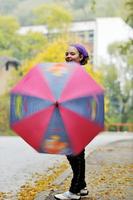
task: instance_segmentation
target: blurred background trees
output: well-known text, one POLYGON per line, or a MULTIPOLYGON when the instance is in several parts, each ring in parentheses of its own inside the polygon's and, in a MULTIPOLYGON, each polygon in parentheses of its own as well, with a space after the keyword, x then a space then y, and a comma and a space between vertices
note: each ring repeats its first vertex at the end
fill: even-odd
MULTIPOLYGON (((11 72, 10 78, 8 80, 8 89, 0 97, 0 134, 9 132, 9 126, 8 122, 9 118, 9 97, 8 90, 32 67, 39 62, 64 62, 64 53, 67 43, 77 41, 81 42, 80 38, 74 38, 69 32, 69 27, 74 20, 91 20, 97 17, 107 17, 120 16, 133 28, 133 0, 55 0, 40 0, 36 1, 28 0, 5 0, 7 1, 0 0, 0 56, 9 56, 14 57, 21 61, 22 65, 18 71, 13 70, 7 73, 7 74, 11 72), (24 35, 18 34, 18 29, 23 25, 32 25, 34 24, 41 25, 45 24, 48 28, 49 33, 57 28, 61 31, 50 38, 49 38, 43 34, 30 32, 24 35)), ((98 82, 103 84, 106 89, 106 113, 105 118, 106 123, 119 122, 132 122, 133 106, 133 95, 132 91, 133 79, 132 73, 133 65, 133 42, 130 38, 130 41, 112 44, 109 48, 109 51, 111 59, 110 63, 101 64, 96 71, 91 64, 86 65, 86 69, 98 82)), ((1 72, 1 63, 0 65, 0 74, 1 72)))
POLYGON ((109 47, 109 51, 111 56, 111 62, 102 66, 101 67, 102 72, 103 70, 104 83, 106 90, 106 95, 110 102, 108 106, 108 111, 106 117, 106 119, 108 123, 115 122, 124 123, 128 122, 132 122, 133 110, 133 89, 132 91, 133 83, 133 56, 132 58, 133 52, 133 41, 129 40, 128 42, 122 43, 117 43, 113 44, 109 47), (116 63, 117 60, 117 65, 116 63))
POLYGON ((14 17, 10 16, 0 16, 0 55, 5 54, 11 55, 13 50, 14 50, 17 41, 16 40, 18 37, 16 31, 17 31, 19 27, 19 23, 18 22, 14 17))
POLYGON ((125 0, 126 10, 126 15, 125 13, 126 17, 125 18, 127 23, 131 26, 133 27, 133 0, 125 0))
MULTIPOLYGON (((36 1, 28 0, 5 0, 7 1, 0 0, 0 12, 3 16, 9 13, 14 16, 18 19, 21 25, 29 25, 34 24, 34 21, 36 18, 34 11, 36 9, 40 9, 39 7, 48 7, 53 4, 56 4, 59 8, 59 10, 61 6, 66 8, 65 12, 69 11, 71 12, 73 16, 73 20, 87 20, 94 19, 97 17, 107 17, 120 16, 124 19, 126 14, 125 11, 125 4, 126 2, 130 2, 129 8, 131 5, 132 0, 62 0, 40 0, 36 1)), ((43 11, 39 14, 48 15, 49 12, 47 13, 42 10, 43 11)), ((130 12, 131 12, 132 9, 128 9, 131 10, 127 12, 130 12)), ((57 26, 59 25, 56 22, 57 26)), ((57 15, 57 10, 56 13, 57 15)))
POLYGON ((69 24, 72 22, 72 18, 71 13, 62 6, 59 4, 55 4, 56 3, 52 4, 44 4, 34 9, 33 12, 35 16, 35 18, 34 23, 37 24, 47 25, 48 31, 55 29, 57 30, 57 29, 61 31, 61 30, 65 30, 67 29, 69 24))

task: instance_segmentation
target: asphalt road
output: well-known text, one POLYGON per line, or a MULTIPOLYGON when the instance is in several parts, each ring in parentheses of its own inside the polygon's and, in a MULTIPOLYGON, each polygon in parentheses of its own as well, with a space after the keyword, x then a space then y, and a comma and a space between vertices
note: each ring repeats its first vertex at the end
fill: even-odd
MULTIPOLYGON (((33 174, 37 173, 41 174, 42 173, 48 173, 50 168, 58 166, 58 164, 66 160, 65 156, 61 155, 59 155, 41 154, 37 152, 19 137, 15 137, 11 136, 12 137, 4 136, 0 136, 0 192, 11 192, 16 193, 22 185, 26 183, 26 181, 33 178, 33 174)), ((133 133, 105 133, 105 132, 100 134, 96 137, 93 140, 86 148, 86 156, 92 151, 94 151, 97 147, 105 145, 114 141, 122 140, 127 139, 133 139, 133 133)))

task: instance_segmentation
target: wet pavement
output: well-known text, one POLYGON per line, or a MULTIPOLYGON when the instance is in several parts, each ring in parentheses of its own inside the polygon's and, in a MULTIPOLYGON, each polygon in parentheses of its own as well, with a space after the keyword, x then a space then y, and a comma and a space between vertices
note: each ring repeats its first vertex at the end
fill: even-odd
MULTIPOLYGON (((86 159, 86 180, 89 193, 88 197, 81 199, 86 200, 132 200, 133 198, 133 142, 133 138, 123 139, 118 140, 97 148, 88 155, 86 159)), ((70 169, 67 169, 63 176, 57 179, 52 186, 52 189, 38 193, 35 199, 38 200, 54 200, 54 194, 62 192, 68 190, 72 176, 70 169)))
POLYGON ((7 137, 9 136, 0 136, 0 192, 15 192, 20 189, 21 185, 25 184, 28 180, 32 178, 33 180, 33 175, 37 174, 46 173, 48 172, 50 168, 57 166, 60 163, 58 162, 62 162, 66 159, 64 157, 60 155, 56 155, 42 154, 37 152, 22 139, 19 137, 13 136, 7 137))
MULTIPOLYGON (((9 193, 15 194, 16 192, 19 193, 21 186, 25 185, 25 189, 22 194, 18 197, 11 195, 0 195, 0 200, 30 200, 34 199, 39 200, 47 199, 52 200, 54 194, 63 191, 68 190, 70 184, 71 178, 71 171, 66 159, 65 156, 56 155, 40 154, 34 150, 20 138, 16 137, 1 137, 0 148, 0 193, 3 194, 4 192, 9 193), (31 179, 32 183, 38 179, 38 181, 41 174, 42 174, 43 181, 38 182, 39 186, 35 186, 33 192, 32 189, 28 190, 26 184, 27 180, 31 179), (60 164, 64 162, 67 164, 61 166, 63 167, 61 170, 60 164), (51 173, 48 180, 45 178, 51 173), (32 174, 39 174, 36 177, 32 174), (32 192, 34 195, 32 196, 32 192)), ((103 133, 98 135, 86 148, 86 179, 89 191, 89 197, 83 199, 90 200, 132 200, 132 193, 131 180, 133 177, 131 174, 133 171, 133 157, 132 153, 133 149, 133 133, 128 133, 103 133)))

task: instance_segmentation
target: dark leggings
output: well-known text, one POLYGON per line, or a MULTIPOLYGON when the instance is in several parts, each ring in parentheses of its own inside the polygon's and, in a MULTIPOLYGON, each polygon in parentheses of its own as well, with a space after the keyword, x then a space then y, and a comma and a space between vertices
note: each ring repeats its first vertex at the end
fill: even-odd
POLYGON ((73 177, 71 183, 71 185, 69 191, 73 193, 79 193, 81 189, 84 189, 82 188, 86 187, 85 176, 85 151, 84 149, 81 153, 75 156, 73 155, 68 155, 67 158, 71 166, 73 173, 73 177))

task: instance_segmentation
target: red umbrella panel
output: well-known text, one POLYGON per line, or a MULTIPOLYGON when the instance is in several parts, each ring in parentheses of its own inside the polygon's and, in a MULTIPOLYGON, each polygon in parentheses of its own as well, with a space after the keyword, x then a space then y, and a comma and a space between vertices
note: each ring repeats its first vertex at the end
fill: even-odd
POLYGON ((10 122, 11 128, 35 149, 39 152, 54 154, 79 154, 86 146, 97 134, 103 130, 104 122, 104 90, 80 65, 73 62, 69 63, 41 63, 31 69, 23 78, 11 91, 10 122))

